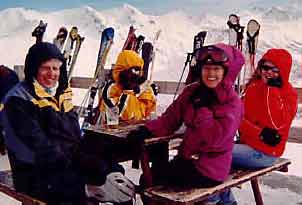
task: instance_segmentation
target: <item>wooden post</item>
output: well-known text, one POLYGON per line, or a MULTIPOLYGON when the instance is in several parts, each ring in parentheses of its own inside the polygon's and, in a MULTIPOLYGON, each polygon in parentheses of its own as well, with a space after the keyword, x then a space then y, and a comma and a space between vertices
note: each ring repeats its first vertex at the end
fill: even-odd
POLYGON ((256 178, 251 179, 251 183, 252 187, 255 200, 256 204, 257 205, 263 205, 263 201, 260 190, 258 181, 258 177, 254 177, 256 178))

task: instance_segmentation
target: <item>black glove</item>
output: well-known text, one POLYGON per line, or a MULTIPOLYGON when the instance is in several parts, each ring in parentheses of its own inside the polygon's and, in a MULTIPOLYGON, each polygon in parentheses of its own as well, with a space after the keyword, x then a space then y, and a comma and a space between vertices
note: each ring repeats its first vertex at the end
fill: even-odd
POLYGON ((269 80, 268 78, 267 84, 268 86, 281 88, 282 86, 282 82, 281 78, 270 78, 269 80))
POLYGON ((155 96, 157 96, 159 92, 159 87, 154 83, 153 83, 150 85, 152 89, 155 96))
POLYGON ((135 85, 137 86, 133 87, 133 92, 136 94, 140 93, 140 89, 139 85, 135 85))
POLYGON ((260 134, 260 136, 261 140, 266 144, 271 146, 275 146, 279 144, 281 141, 281 137, 278 133, 277 130, 270 128, 264 127, 260 134))
POLYGON ((146 126, 139 126, 137 129, 130 131, 128 135, 127 134, 127 139, 132 150, 135 155, 139 155, 140 154, 142 150, 141 150, 145 139, 150 137, 152 134, 148 129, 146 126))

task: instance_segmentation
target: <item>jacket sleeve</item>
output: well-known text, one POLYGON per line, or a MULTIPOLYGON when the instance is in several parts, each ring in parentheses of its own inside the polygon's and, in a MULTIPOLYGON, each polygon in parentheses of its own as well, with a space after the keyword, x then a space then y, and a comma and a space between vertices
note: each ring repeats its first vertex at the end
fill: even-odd
MULTIPOLYGON (((246 118, 242 118, 244 119, 242 120, 239 128, 240 132, 245 133, 249 133, 249 136, 259 136, 263 128, 264 127, 261 127, 252 122, 246 118)), ((244 136, 241 136, 240 140, 243 141, 244 141, 244 136)), ((242 101, 243 105, 245 104, 245 100, 244 97, 242 101)))
POLYGON ((150 116, 151 112, 155 111, 156 107, 156 98, 151 87, 149 85, 146 89, 141 92, 137 98, 140 103, 142 112, 143 112, 145 117, 150 116))
POLYGON ((39 167, 47 169, 52 168, 64 167, 69 165, 71 161, 67 157, 53 142, 46 134, 42 128, 38 119, 38 108, 34 106, 31 102, 22 100, 18 98, 12 97, 5 105, 5 111, 7 115, 8 121, 11 124, 7 126, 10 126, 13 130, 16 138, 17 138, 34 153, 36 163, 39 167))
POLYGON ((184 105, 187 98, 185 96, 184 91, 166 110, 161 116, 154 120, 150 121, 146 123, 146 127, 152 132, 152 134, 158 137, 165 136, 172 134, 182 125, 183 121, 184 109, 185 109, 183 105, 184 105))

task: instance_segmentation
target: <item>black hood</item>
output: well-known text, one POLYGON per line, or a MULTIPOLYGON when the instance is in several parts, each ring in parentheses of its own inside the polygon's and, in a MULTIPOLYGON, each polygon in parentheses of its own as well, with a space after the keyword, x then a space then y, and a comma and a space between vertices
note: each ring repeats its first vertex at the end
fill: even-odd
POLYGON ((56 93, 61 92, 67 88, 68 84, 67 72, 66 67, 66 62, 64 58, 64 57, 60 51, 54 44, 46 42, 42 42, 40 43, 34 44, 28 51, 25 61, 25 66, 24 70, 25 76, 25 81, 29 83, 32 83, 37 76, 38 70, 41 64, 48 60, 52 59, 54 58, 59 60, 63 63, 60 69, 59 86, 56 93))

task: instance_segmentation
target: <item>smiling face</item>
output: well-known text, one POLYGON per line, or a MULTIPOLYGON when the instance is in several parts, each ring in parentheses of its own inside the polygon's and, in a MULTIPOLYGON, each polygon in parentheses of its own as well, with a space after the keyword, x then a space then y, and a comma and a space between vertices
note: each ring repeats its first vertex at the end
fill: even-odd
POLYGON ((280 74, 279 74, 280 72, 278 68, 276 68, 276 67, 273 63, 269 61, 265 61, 261 66, 260 68, 261 70, 261 77, 264 82, 267 83, 269 79, 274 79, 278 78, 280 74))
POLYGON ((208 87, 210 88, 214 88, 223 80, 224 76, 224 68, 220 65, 204 65, 202 69, 201 75, 201 79, 204 84, 208 87))
POLYGON ((51 59, 47 61, 43 63, 42 63, 38 70, 37 77, 37 81, 43 86, 47 88, 51 88, 55 86, 59 79, 60 75, 60 68, 62 64, 62 63, 60 60, 56 59, 51 59))

